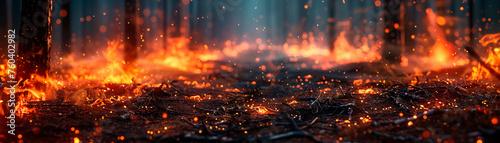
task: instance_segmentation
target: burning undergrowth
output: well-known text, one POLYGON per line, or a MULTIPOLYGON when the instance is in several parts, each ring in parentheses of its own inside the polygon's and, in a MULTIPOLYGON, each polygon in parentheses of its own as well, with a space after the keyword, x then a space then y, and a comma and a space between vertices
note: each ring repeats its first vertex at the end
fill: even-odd
MULTIPOLYGON (((40 138, 49 141, 102 141, 110 139, 116 141, 164 142, 179 141, 183 142, 200 141, 224 142, 309 141, 313 142, 330 141, 366 141, 370 140, 415 142, 427 140, 432 141, 458 140, 463 141, 494 140, 498 131, 494 128, 498 123, 497 97, 500 93, 498 82, 493 81, 494 77, 483 64, 473 68, 468 65, 456 64, 451 68, 423 73, 419 66, 391 66, 379 61, 380 57, 376 48, 359 49, 353 52, 367 57, 352 61, 345 61, 348 57, 337 59, 321 60, 331 55, 318 56, 323 50, 315 51, 313 45, 302 51, 291 50, 311 43, 283 45, 284 51, 292 51, 284 58, 254 58, 252 62, 228 61, 220 61, 220 57, 237 57, 253 50, 249 47, 265 48, 265 44, 249 45, 245 43, 238 45, 233 42, 227 42, 226 49, 221 51, 213 50, 214 55, 181 49, 187 45, 179 45, 171 58, 158 51, 157 56, 147 57, 141 60, 152 62, 138 62, 136 69, 127 70, 124 61, 116 60, 124 46, 118 42, 111 41, 101 58, 92 59, 99 62, 86 65, 70 57, 64 58, 71 68, 52 71, 62 74, 49 78, 34 76, 24 82, 18 94, 21 100, 17 114, 21 121, 22 139, 28 141, 40 138), (340 60, 350 64, 337 65, 336 60, 340 60), (303 56, 292 56, 303 52, 303 56), (469 74, 463 70, 469 68, 469 74), (165 60, 156 57, 167 57, 165 60)), ((485 63, 494 70, 498 71, 497 47, 493 47, 485 63)), ((346 42, 342 34, 335 43, 346 42)), ((490 35, 488 39, 494 42, 496 36, 490 35)), ((481 43, 489 43, 484 38, 481 43)))
POLYGON ((61 98, 62 101, 26 101, 20 108, 31 109, 21 117, 24 140, 39 138, 56 141, 80 140, 85 141, 100 141, 107 139, 118 141, 157 141, 161 142, 180 141, 184 142, 199 141, 227 142, 288 141, 292 140, 313 142, 328 141, 360 141, 373 140, 417 142, 427 140, 440 141, 451 140, 474 141, 478 140, 491 141, 498 132, 494 127, 498 124, 497 98, 500 94, 497 82, 483 83, 432 78, 431 76, 416 76, 394 79, 375 78, 354 80, 337 77, 346 75, 330 74, 319 76, 287 71, 279 72, 269 77, 251 80, 244 76, 234 76, 232 72, 220 72, 216 74, 200 75, 193 77, 181 77, 159 84, 142 84, 134 82, 125 84, 109 83, 98 87, 73 89, 69 87, 62 87, 61 91, 74 92, 71 96, 82 96, 76 102, 70 98, 61 98), (55 138, 61 133, 66 138, 55 138))
MULTIPOLYGON (((116 42, 110 42, 107 51, 103 53, 102 63, 106 63, 103 68, 93 69, 89 67, 104 65, 80 65, 70 57, 67 61, 73 64, 68 71, 57 71, 65 74, 50 78, 34 76, 24 82, 19 96, 21 101, 16 108, 21 121, 22 139, 27 141, 42 138, 48 141, 102 141, 106 140, 147 142, 152 141, 166 142, 177 141, 187 142, 196 141, 228 142, 305 141, 317 142, 328 141, 365 141, 369 140, 418 142, 427 140, 432 141, 458 140, 465 141, 491 141, 499 131, 495 128, 498 123, 497 97, 500 93, 498 82, 492 81, 493 76, 482 66, 474 67, 470 76, 457 79, 469 66, 454 66, 453 68, 423 73, 415 66, 415 71, 410 73, 377 61, 367 61, 331 68, 334 64, 323 64, 317 61, 322 57, 309 58, 304 56, 273 59, 255 58, 256 64, 242 64, 234 62, 216 62, 209 60, 199 60, 196 55, 190 54, 193 59, 183 59, 187 62, 198 61, 176 71, 191 71, 184 74, 162 74, 163 68, 155 70, 139 62, 138 67, 146 67, 130 71, 126 70, 123 62, 116 60, 117 52, 124 46, 116 42), (96 71, 96 74, 88 74, 88 71, 96 71), (40 85, 47 88, 36 88, 40 85)), ((486 63, 496 71, 498 58, 490 53, 486 63)), ((249 46, 244 44, 238 46, 228 41, 227 47, 249 46)), ((167 63, 153 62, 149 64, 171 65, 167 63)), ((495 36, 486 36, 493 40, 495 36)), ((491 52, 497 52, 495 46, 491 52)))

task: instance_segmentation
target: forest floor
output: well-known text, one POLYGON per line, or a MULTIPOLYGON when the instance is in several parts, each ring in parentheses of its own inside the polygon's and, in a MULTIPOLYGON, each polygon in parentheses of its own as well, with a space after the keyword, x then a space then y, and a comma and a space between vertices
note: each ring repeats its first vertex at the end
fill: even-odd
MULTIPOLYGON (((500 112, 498 105, 500 93, 500 83, 493 80, 471 81, 456 74, 447 74, 462 71, 465 67, 454 68, 423 75, 415 75, 383 70, 362 70, 363 64, 356 64, 344 70, 298 70, 286 67, 274 70, 262 71, 256 69, 234 68, 234 71, 218 71, 210 74, 194 75, 185 75, 181 78, 166 81, 159 85, 123 84, 106 84, 101 88, 89 88, 84 90, 86 100, 80 103, 60 100, 28 102, 26 106, 34 111, 23 115, 18 122, 18 134, 22 134, 22 140, 28 142, 72 142, 76 140, 87 142, 244 142, 389 142, 443 142, 447 141, 462 142, 475 142, 479 140, 486 142, 500 142, 500 130, 498 123, 500 112), (94 96, 105 91, 105 95, 94 96), (134 96, 128 97, 135 92, 134 96)), ((82 89, 62 89, 68 92, 82 92, 82 89)))

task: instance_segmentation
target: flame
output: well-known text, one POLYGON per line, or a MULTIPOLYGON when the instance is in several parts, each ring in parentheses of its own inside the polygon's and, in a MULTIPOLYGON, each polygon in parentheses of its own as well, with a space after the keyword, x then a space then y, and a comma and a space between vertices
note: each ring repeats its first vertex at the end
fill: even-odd
POLYGON ((127 72, 123 67, 125 63, 125 62, 120 59, 118 54, 118 50, 123 51, 124 47, 124 45, 116 41, 111 41, 109 42, 108 43, 108 47, 104 53, 103 55, 106 60, 107 64, 107 66, 106 67, 102 69, 97 71, 97 74, 102 75, 104 75, 104 83, 132 83, 131 79, 134 77, 134 73, 138 71, 135 69, 131 69, 131 71, 127 72))
POLYGON ((102 84, 111 83, 125 83, 123 84, 132 83, 132 79, 133 79, 138 71, 137 69, 130 69, 124 70, 125 62, 122 58, 122 54, 121 53, 124 49, 124 45, 117 41, 108 41, 107 46, 104 51, 101 52, 103 55, 96 58, 87 59, 83 60, 76 60, 75 55, 71 54, 63 59, 63 63, 67 64, 72 68, 63 71, 62 76, 56 75, 54 76, 60 79, 64 79, 70 82, 86 82, 97 81, 102 84))
POLYGON ((446 24, 446 20, 444 17, 436 15, 431 8, 426 9, 428 21, 431 21, 428 28, 429 33, 433 33, 431 35, 434 40, 435 38, 435 42, 431 49, 429 56, 432 62, 438 62, 442 64, 446 63, 450 60, 452 60, 452 58, 455 52, 456 46, 446 40, 446 37, 443 31, 438 25, 442 26, 446 24))
POLYGON ((359 85, 363 84, 363 79, 358 79, 353 81, 353 85, 359 86, 359 85))
POLYGON ((495 33, 497 34, 488 34, 483 36, 479 41, 481 45, 485 47, 490 44, 497 44, 499 42, 500 38, 500 33, 495 33))
POLYGON ((378 93, 374 91, 374 90, 370 88, 368 89, 359 89, 358 92, 360 94, 376 94, 378 93))
POLYGON ((369 47, 365 41, 362 46, 359 48, 357 48, 351 45, 350 44, 347 40, 345 35, 347 31, 341 31, 337 39, 335 40, 334 45, 335 48, 333 52, 335 56, 336 61, 341 63, 343 64, 357 62, 361 62, 376 61, 381 59, 381 56, 376 47, 369 47))
POLYGON ((194 100, 202 100, 202 98, 198 95, 193 95, 195 96, 190 96, 189 99, 194 100))
POLYGON ((153 67, 157 68, 160 67, 167 68, 176 69, 183 72, 191 72, 196 73, 209 72, 209 69, 213 69, 215 65, 212 63, 205 63, 208 61, 217 60, 219 57, 219 51, 209 51, 207 45, 203 45, 203 48, 199 48, 198 50, 192 50, 188 49, 189 45, 188 44, 190 40, 185 38, 170 38, 168 41, 169 45, 174 45, 166 49, 155 49, 153 53, 148 55, 140 61, 144 65, 147 67, 153 67))
MULTIPOLYGON (((500 40, 500 33, 496 33, 498 34, 488 34, 482 37, 479 41, 480 42, 482 46, 486 47, 489 45, 493 45, 496 47, 491 47, 492 49, 493 50, 489 50, 488 58, 484 61, 495 70, 498 71, 500 70, 500 47, 497 46, 497 44, 500 40)), ((491 75, 490 75, 489 71, 479 64, 477 67, 473 67, 472 69, 473 71, 470 77, 469 76, 469 80, 474 80, 485 79, 490 78, 491 75)))
POLYGON ((22 88, 18 88, 16 92, 25 92, 29 93, 19 97, 23 100, 32 101, 43 101, 48 100, 55 99, 55 91, 61 89, 65 86, 64 82, 60 81, 50 78, 46 78, 36 75, 32 75, 31 78, 24 81, 24 85, 22 88))
MULTIPOLYGON (((350 43, 346 34, 347 31, 341 31, 336 39, 333 43, 333 51, 330 51, 330 48, 322 43, 328 43, 329 41, 325 42, 323 36, 316 37, 311 33, 302 33, 302 39, 289 36, 286 43, 282 45, 282 51, 289 57, 291 62, 297 62, 299 57, 303 57, 311 59, 315 61, 315 64, 311 67, 314 69, 319 68, 323 70, 329 69, 337 65, 344 64, 364 62, 369 62, 378 61, 382 58, 378 46, 374 40, 374 36, 370 34, 370 35, 366 37, 356 36, 355 38, 362 42, 360 46, 355 46, 350 43)), ((324 35, 322 32, 318 35, 324 35)))
POLYGON ((2 77, 2 78, 8 75, 8 71, 7 68, 8 64, 7 61, 2 62, 5 64, 0 64, 0 77, 2 77))
POLYGON ((268 112, 267 108, 266 108, 262 106, 256 106, 255 108, 254 106, 254 111, 255 109, 257 113, 262 114, 266 114, 268 112))
MULTIPOLYGON (((233 42, 229 41, 226 41, 225 46, 226 46, 223 50, 223 52, 226 56, 231 57, 237 57, 238 55, 238 53, 240 53, 244 51, 246 51, 250 49, 250 45, 246 42, 242 42, 241 44, 233 46, 233 42)), ((262 41, 258 39, 257 39, 256 41, 262 41)), ((259 43, 261 42, 256 42, 259 43)))

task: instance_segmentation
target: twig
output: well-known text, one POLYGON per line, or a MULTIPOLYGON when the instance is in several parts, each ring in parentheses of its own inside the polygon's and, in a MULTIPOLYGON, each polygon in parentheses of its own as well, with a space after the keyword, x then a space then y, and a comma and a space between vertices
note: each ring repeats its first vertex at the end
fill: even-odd
POLYGON ((313 119, 314 120, 310 122, 312 123, 306 123, 308 124, 300 128, 301 130, 302 128, 302 130, 307 128, 314 124, 317 120, 319 117, 316 117, 313 119))
POLYGON ((291 110, 295 109, 289 104, 285 102, 282 102, 282 104, 287 106, 287 107, 291 108, 291 110))

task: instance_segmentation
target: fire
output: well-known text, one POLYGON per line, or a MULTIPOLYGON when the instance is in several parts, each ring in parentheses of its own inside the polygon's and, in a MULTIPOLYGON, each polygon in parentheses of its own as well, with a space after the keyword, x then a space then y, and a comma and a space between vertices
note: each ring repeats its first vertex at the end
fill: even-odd
POLYGON ((358 92, 360 94, 374 94, 378 93, 374 91, 374 90, 370 88, 368 89, 359 89, 358 92))
POLYGON ((258 112, 256 113, 262 114, 266 114, 268 112, 267 108, 266 108, 262 106, 258 106, 253 108, 258 112))
MULTIPOLYGON (((65 87, 66 86, 66 82, 58 80, 51 78, 46 78, 36 75, 32 75, 30 79, 25 80, 22 87, 20 87, 19 83, 17 86, 17 92, 23 93, 23 92, 27 93, 19 96, 21 101, 40 101, 51 100, 55 99, 56 91, 61 89, 65 87)), ((17 104, 20 105, 22 104, 17 104)))
POLYGON ((282 50, 290 59, 291 62, 297 62, 299 57, 303 57, 315 60, 317 65, 312 65, 313 69, 318 68, 324 70, 328 69, 340 64, 345 64, 363 62, 370 62, 379 61, 381 58, 380 52, 376 41, 371 33, 368 37, 355 36, 355 40, 361 41, 360 46, 355 46, 350 43, 346 34, 347 31, 341 31, 333 43, 333 51, 330 51, 329 47, 327 46, 329 41, 324 41, 325 37, 320 36, 325 34, 320 32, 319 37, 315 37, 312 32, 302 34, 302 39, 290 36, 285 44, 282 45, 283 49, 282 50))
POLYGON ((358 79, 353 81, 353 85, 357 85, 358 86, 362 84, 363 84, 363 79, 358 79))
POLYGON ((120 51, 123 51, 124 45, 117 41, 109 41, 107 46, 103 52, 101 57, 85 60, 76 60, 74 54, 70 55, 62 60, 67 64, 73 68, 63 71, 64 77, 57 77, 62 79, 66 79, 72 82, 93 81, 98 81, 103 84, 108 83, 132 83, 131 79, 135 77, 135 75, 138 71, 135 69, 131 69, 127 71, 124 69, 125 61, 122 60, 122 55, 120 51))
POLYGON ((446 38, 445 34, 441 28, 438 26, 442 26, 446 24, 446 20, 444 17, 436 15, 431 8, 426 9, 427 15, 427 19, 432 22, 429 23, 428 31, 434 34, 430 34, 435 41, 434 45, 431 48, 431 50, 429 56, 431 61, 433 62, 437 62, 442 64, 446 64, 448 61, 452 60, 453 54, 455 51, 455 45, 447 41, 446 38))
POLYGON ((170 38, 168 41, 168 45, 172 45, 172 47, 168 47, 152 49, 152 51, 144 56, 139 58, 135 65, 129 66, 126 65, 123 55, 124 47, 123 43, 118 40, 109 41, 103 51, 97 52, 98 55, 89 59, 76 59, 74 53, 60 60, 67 64, 72 68, 62 71, 62 76, 56 75, 58 79, 64 79, 70 82, 76 82, 84 84, 91 82, 92 83, 96 82, 100 84, 115 83, 129 84, 134 82, 132 79, 140 83, 144 81, 147 82, 152 80, 153 76, 159 72, 160 72, 162 76, 174 75, 183 72, 198 73, 209 72, 209 70, 214 68, 214 64, 207 61, 217 60, 219 55, 219 51, 209 51, 207 44, 197 50, 192 50, 188 49, 189 39, 185 38, 170 38), (168 73, 162 72, 166 70, 170 71, 168 73), (131 67, 138 67, 136 68, 129 68, 131 67))
POLYGON ((372 121, 373 120, 371 120, 367 118, 363 118, 362 121, 362 123, 368 123, 372 121))
MULTIPOLYGON (((225 47, 222 52, 227 56, 230 57, 235 57, 239 55, 237 54, 250 49, 250 45, 246 42, 242 42, 241 44, 237 45, 235 45, 235 42, 227 41, 225 43, 225 47)), ((262 40, 257 39, 256 41, 260 41, 262 40)), ((258 43, 260 42, 256 42, 258 43)))
POLYGON ((125 63, 125 62, 118 58, 116 57, 121 57, 116 53, 119 53, 118 50, 123 51, 124 47, 124 45, 115 41, 110 41, 112 42, 108 42, 108 47, 104 53, 103 55, 107 62, 107 67, 99 71, 98 70, 98 74, 105 75, 104 83, 131 83, 131 80, 134 76, 135 72, 137 72, 135 68, 130 71, 126 71, 123 67, 125 63))
POLYGON ((439 40, 432 46, 432 50, 429 52, 431 52, 430 56, 432 57, 433 61, 439 62, 443 62, 447 61, 451 58, 452 54, 452 50, 450 50, 451 44, 450 43, 440 39, 436 39, 439 40), (450 47, 448 47, 449 45, 450 47))
POLYGON ((156 69, 161 68, 174 69, 183 72, 201 73, 208 72, 215 67, 213 63, 208 63, 206 62, 219 59, 220 51, 214 50, 209 50, 208 45, 203 45, 203 47, 197 47, 193 50, 189 49, 189 45, 190 40, 185 38, 172 38, 168 40, 169 45, 173 45, 174 46, 163 48, 153 49, 153 53, 149 54, 140 60, 140 65, 147 68, 156 69))
POLYGON ((198 95, 194 95, 196 96, 190 96, 189 99, 194 100, 202 100, 202 98, 198 95))
POLYGON ((292 57, 295 56, 308 57, 312 57, 317 56, 324 57, 329 55, 329 50, 325 48, 318 47, 314 41, 305 40, 304 39, 302 43, 292 44, 293 43, 294 43, 293 41, 298 41, 296 40, 292 40, 292 42, 292 43, 285 43, 283 46, 283 49, 286 54, 287 52, 287 55, 292 57))
POLYGON ((335 56, 336 61, 342 64, 344 64, 354 62, 360 62, 377 61, 381 59, 381 56, 376 46, 372 47, 369 47, 366 41, 367 40, 362 40, 363 44, 360 48, 355 47, 350 44, 346 38, 345 33, 346 35, 346 31, 342 31, 334 42, 334 46, 335 48, 333 52, 335 56), (355 59, 354 61, 352 60, 355 59))
POLYGON ((413 124, 412 120, 411 122, 410 120, 407 124, 409 125, 407 126, 412 126, 413 124))
POLYGON ((7 71, 8 73, 7 67, 8 63, 7 65, 7 61, 2 62, 5 64, 1 64, 0 67, 0 77, 2 77, 2 78, 6 76, 8 74, 7 71))
MULTIPOLYGON (((500 40, 500 33, 496 33, 498 34, 488 34, 482 37, 479 41, 483 47, 487 47, 489 45, 493 45, 493 47, 489 47, 492 49, 488 51, 488 58, 484 61, 495 70, 498 71, 500 70, 500 47, 497 46, 497 44, 500 40)), ((472 69, 473 71, 469 79, 472 80, 486 79, 490 77, 491 76, 488 70, 487 70, 483 67, 484 66, 479 64, 477 67, 473 67, 472 69)))

